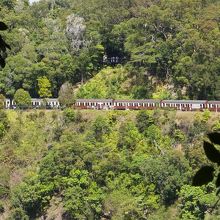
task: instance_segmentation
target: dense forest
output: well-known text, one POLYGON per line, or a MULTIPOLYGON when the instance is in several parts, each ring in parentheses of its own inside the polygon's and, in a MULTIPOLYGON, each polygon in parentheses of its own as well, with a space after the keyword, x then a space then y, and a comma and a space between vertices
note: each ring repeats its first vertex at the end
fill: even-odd
POLYGON ((146 219, 151 220, 177 219, 192 220, 208 219, 213 220, 219 219, 220 210, 216 207, 213 211, 214 205, 218 199, 214 182, 201 187, 192 187, 192 177, 202 164, 209 164, 203 152, 202 145, 202 139, 207 131, 220 130, 220 116, 211 114, 207 111, 203 113, 187 113, 157 110, 153 111, 97 111, 93 110, 77 111, 68 108, 63 111, 49 111, 37 110, 29 112, 20 111, 0 111, 1 122, 0 127, 0 165, 1 169, 0 178, 0 196, 1 200, 0 207, 1 219, 17 220, 39 219, 56 220, 60 219, 69 220, 97 219, 128 220, 146 219))
POLYGON ((95 0, 45 0, 29 5, 28 0, 0 0, 0 19, 8 25, 9 30, 1 34, 12 49, 8 52, 7 65, 0 73, 0 92, 9 97, 13 97, 16 91, 21 88, 27 90, 32 97, 39 97, 39 89, 38 80, 43 77, 50 81, 52 97, 58 97, 61 86, 68 82, 73 86, 73 95, 77 97, 95 97, 101 94, 103 98, 115 97, 130 98, 162 98, 185 99, 219 99, 220 95, 219 87, 220 83, 220 62, 219 58, 220 50, 219 40, 220 36, 220 4, 219 0, 95 0))
POLYGON ((6 24, 9 29, 0 31, 0 39, 9 45, 6 53, 1 49, 0 58, 6 61, 5 67, 0 70, 0 219, 7 220, 109 220, 179 220, 220 220, 220 207, 216 205, 219 198, 216 194, 216 175, 212 182, 201 187, 192 186, 193 175, 204 165, 210 165, 202 147, 204 139, 208 141, 206 134, 212 131, 220 131, 220 114, 207 112, 177 112, 173 110, 129 111, 105 111, 89 110, 79 111, 69 108, 76 98, 116 98, 139 99, 151 98, 158 99, 220 99, 220 0, 55 0, 41 0, 30 5, 28 0, 0 0, 0 20, 6 24), (19 105, 30 104, 30 97, 58 97, 65 108, 61 110, 3 110, 2 101, 3 97, 14 98, 19 105))

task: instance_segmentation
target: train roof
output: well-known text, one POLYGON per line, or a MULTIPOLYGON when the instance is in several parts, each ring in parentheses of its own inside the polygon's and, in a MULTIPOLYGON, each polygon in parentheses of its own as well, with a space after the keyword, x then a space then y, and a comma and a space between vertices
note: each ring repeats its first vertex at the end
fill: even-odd
POLYGON ((44 101, 42 100, 51 101, 58 101, 58 98, 45 98, 47 99, 39 98, 31 98, 31 101, 44 101))
POLYGON ((162 100, 162 102, 167 103, 177 103, 192 104, 203 104, 207 102, 207 100, 162 100))
POLYGON ((77 99, 76 102, 113 102, 111 101, 118 102, 134 103, 158 103, 161 101, 159 100, 150 99, 142 100, 126 100, 120 99, 122 100, 118 99, 77 99))
POLYGON ((112 99, 76 99, 76 102, 111 102, 114 100, 112 99))
POLYGON ((137 103, 158 103, 161 101, 159 100, 150 99, 140 100, 119 100, 117 99, 113 101, 118 102, 122 102, 137 103))
POLYGON ((215 104, 220 104, 220 101, 213 100, 209 100, 211 101, 208 101, 208 103, 215 104))

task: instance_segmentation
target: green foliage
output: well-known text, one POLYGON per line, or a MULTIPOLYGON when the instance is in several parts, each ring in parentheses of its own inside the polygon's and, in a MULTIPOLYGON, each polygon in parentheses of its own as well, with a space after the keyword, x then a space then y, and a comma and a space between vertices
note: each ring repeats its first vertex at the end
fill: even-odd
POLYGON ((43 184, 38 181, 36 177, 32 177, 32 178, 21 184, 17 187, 16 187, 12 193, 12 196, 13 206, 18 208, 21 207, 29 216, 33 216, 33 217, 42 212, 45 205, 49 204, 50 196, 52 192, 53 188, 53 184, 45 185, 43 184))
POLYGON ((64 208, 67 215, 72 219, 81 219, 85 218, 92 219, 96 219, 100 216, 102 209, 102 207, 101 202, 103 198, 103 194, 102 191, 97 185, 89 176, 88 171, 82 170, 75 170, 75 169, 70 171, 70 176, 67 178, 63 178, 62 182, 62 184, 67 186, 66 187, 64 194, 64 208))
MULTIPOLYGON (((63 112, 57 111, 24 112, 10 111, 1 111, 2 124, 5 120, 7 126, 6 133, 1 141, 0 158, 0 167, 2 171, 0 177, 0 197, 4 205, 5 210, 9 210, 9 218, 14 219, 35 219, 47 215, 53 214, 57 216, 62 213, 63 218, 76 219, 99 219, 105 217, 115 219, 155 219, 157 215, 159 220, 172 215, 171 219, 186 218, 202 218, 207 210, 213 206, 217 199, 214 186, 204 187, 198 195, 194 192, 188 197, 187 193, 193 191, 194 187, 190 185, 192 177, 192 172, 200 161, 205 161, 201 152, 191 154, 201 140, 202 134, 186 132, 189 125, 184 121, 178 125, 178 129, 169 129, 177 119, 175 115, 165 111, 150 112, 146 111, 133 111, 129 112, 119 111, 87 111, 79 112, 67 108, 63 112), (179 145, 188 143, 190 139, 190 146, 174 148, 177 140, 179 145), (51 212, 54 206, 63 208, 61 213, 59 208, 51 212), (181 138, 184 133, 184 140, 181 138), (54 203, 54 198, 58 199, 54 203)), ((219 215, 216 209, 213 216, 219 215)), ((219 182, 215 176, 214 182, 219 182)))
POLYGON ((64 109, 63 113, 65 122, 68 122, 66 123, 70 122, 74 122, 76 118, 76 114, 74 110, 70 108, 65 108, 67 109, 64 109))
POLYGON ((8 220, 22 220, 20 219, 24 220, 28 220, 30 219, 26 214, 24 210, 20 208, 16 208, 12 210, 8 218, 8 220))
POLYGON ((119 129, 119 138, 117 146, 122 149, 125 149, 134 150, 135 148, 138 144, 141 139, 141 135, 139 134, 138 130, 135 125, 135 124, 131 122, 126 122, 128 123, 121 124, 120 128, 119 129))
POLYGON ((14 100, 19 108, 28 108, 31 104, 31 97, 29 93, 23 89, 19 89, 15 92, 14 99, 14 100))
MULTIPOLYGON (((212 132, 214 133, 209 133, 208 136, 209 140, 213 143, 211 143, 204 141, 203 147, 205 154, 210 161, 217 164, 218 165, 218 169, 214 166, 203 166, 195 175, 193 179, 193 185, 196 186, 200 186, 206 184, 213 181, 213 180, 216 175, 215 181, 216 191, 217 189, 216 195, 219 195, 220 191, 220 174, 219 170, 220 162, 220 151, 214 146, 216 145, 220 146, 220 134, 217 132, 212 132)), ((218 200, 213 208, 214 209, 217 207, 219 200, 218 200)))
POLYGON ((137 125, 137 129, 138 127, 139 132, 143 133, 148 127, 154 123, 154 121, 152 117, 152 115, 150 115, 150 112, 145 111, 142 111, 138 112, 138 113, 136 117, 137 125))
POLYGON ((184 142, 186 138, 184 133, 179 129, 176 129, 174 132, 174 137, 177 141, 182 142, 184 142))
POLYGON ((0 109, 3 109, 5 106, 5 96, 1 94, 0 95, 0 109))
POLYGON ((190 219, 194 220, 199 219, 204 219, 205 213, 211 208, 215 201, 216 197, 214 193, 210 193, 210 189, 214 186, 211 185, 206 187, 207 188, 193 187, 188 185, 184 185, 180 191, 180 195, 179 193, 181 204, 180 202, 179 208, 180 206, 180 215, 181 219, 190 219))
POLYGON ((160 198, 163 202, 163 204, 168 205, 172 204, 176 200, 178 191, 179 191, 184 182, 186 183, 189 176, 188 169, 189 171, 189 166, 187 161, 179 155, 178 154, 175 154, 171 155, 164 155, 163 157, 155 158, 157 157, 152 157, 145 160, 139 165, 142 173, 145 177, 145 180, 148 184, 151 183, 155 185, 155 193, 157 193, 160 197, 160 198))
POLYGON ((50 89, 51 89, 51 84, 49 80, 48 80, 46 76, 42 77, 41 77, 37 79, 38 83, 39 90, 38 93, 41 98, 48 98, 52 96, 50 89))
POLYGON ((108 120, 100 116, 98 117, 97 117, 92 126, 92 130, 94 137, 96 140, 97 141, 101 141, 103 140, 103 136, 109 134, 110 132, 110 125, 108 120))
POLYGON ((113 98, 120 97, 127 94, 128 92, 127 88, 123 89, 121 86, 125 81, 127 76, 127 72, 124 68, 120 67, 116 68, 112 68, 108 67, 109 68, 104 69, 97 74, 96 76, 83 86, 82 86, 77 94, 78 97, 89 98, 113 98))
POLYGON ((4 136, 5 132, 6 132, 4 124, 1 122, 0 123, 0 139, 4 136))
POLYGON ((74 104, 75 100, 74 99, 73 87, 69 82, 65 82, 67 83, 64 83, 61 87, 59 91, 59 95, 58 99, 60 104, 65 107, 65 106, 70 107, 74 104))
POLYGON ((152 94, 152 98, 155 99, 161 100, 166 99, 164 100, 168 99, 171 99, 171 95, 169 90, 168 89, 164 87, 159 86, 155 89, 157 90, 152 94))
MULTIPOLYGON (((219 34, 218 20, 219 2, 215 0, 211 1, 204 1, 200 0, 191 2, 173 1, 149 1, 123 0, 119 2, 115 0, 110 1, 86 0, 81 4, 77 0, 71 1, 67 0, 48 2, 41 1, 28 7, 28 1, 3 0, 1 4, 1 18, 7 25, 9 31, 2 31, 1 36, 3 53, 8 46, 3 39, 7 41, 11 47, 5 68, 1 70, 0 79, 0 89, 4 95, 13 96, 16 90, 22 87, 34 97, 38 95, 37 79, 44 76, 50 81, 52 96, 58 96, 58 92, 63 84, 67 81, 74 85, 79 82, 83 83, 93 77, 99 72, 106 71, 106 66, 125 65, 129 69, 121 81, 111 72, 108 83, 103 79, 96 79, 98 84, 90 82, 79 91, 79 96, 89 96, 89 91, 96 91, 90 96, 116 97, 147 98, 169 98, 218 99, 220 95, 219 89, 220 79, 218 75, 220 64, 218 55, 219 45, 218 41, 220 33, 219 34), (99 90, 95 85, 101 86, 99 90)), ((3 64, 6 55, 1 54, 3 64)), ((6 29, 5 25, 1 22, 2 30, 6 29)))

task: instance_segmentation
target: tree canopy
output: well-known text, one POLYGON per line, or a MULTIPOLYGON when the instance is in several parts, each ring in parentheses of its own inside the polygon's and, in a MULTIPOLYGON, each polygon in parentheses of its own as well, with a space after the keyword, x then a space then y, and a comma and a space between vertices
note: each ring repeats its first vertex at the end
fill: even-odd
MULTIPOLYGON (((52 97, 58 97, 58 93, 62 85, 67 82, 77 86, 81 83, 85 83, 109 65, 113 68, 119 64, 125 68, 128 74, 122 80, 109 82, 109 86, 115 87, 115 83, 119 83, 118 87, 120 91, 119 96, 123 96, 124 85, 132 85, 132 90, 127 94, 129 98, 150 98, 154 97, 202 99, 219 99, 219 74, 220 68, 219 55, 219 14, 220 4, 218 0, 195 0, 191 1, 173 0, 163 0, 159 1, 149 0, 140 1, 134 0, 111 1, 89 0, 77 1, 79 0, 40 1, 31 5, 25 0, 15 1, 4 1, 0 2, 1 12, 0 19, 7 25, 8 29, 2 24, 1 36, 6 42, 2 48, 3 52, 9 43, 12 49, 8 53, 7 64, 0 72, 0 92, 7 96, 13 96, 17 89, 22 88, 28 91, 32 97, 38 97, 38 86, 37 79, 44 76, 50 81, 52 97)), ((101 93, 105 98, 115 94, 101 93)), ((102 82, 101 87, 106 83, 102 82)))

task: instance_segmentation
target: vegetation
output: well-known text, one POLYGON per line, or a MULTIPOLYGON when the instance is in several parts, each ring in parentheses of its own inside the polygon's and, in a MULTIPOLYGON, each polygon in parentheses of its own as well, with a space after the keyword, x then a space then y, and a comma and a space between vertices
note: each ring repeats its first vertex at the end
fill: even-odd
POLYGON ((58 111, 50 111, 34 110, 27 112, 1 111, 1 138, 0 165, 3 171, 0 176, 0 187, 1 209, 2 215, 10 219, 21 216, 17 219, 37 219, 44 216, 60 216, 64 219, 98 219, 102 218, 119 219, 163 219, 167 217, 174 219, 203 219, 208 216, 216 220, 220 210, 217 206, 210 215, 209 212, 217 201, 216 190, 212 181, 208 186, 196 187, 191 185, 193 176, 201 164, 209 164, 201 149, 203 133, 211 131, 214 124, 220 120, 219 116, 210 115, 209 119, 204 122, 205 113, 190 113, 194 120, 188 119, 179 113, 168 111, 113 111, 87 111, 79 112, 69 108, 62 112, 58 111))
POLYGON ((219 25, 220 19, 219 15, 220 5, 219 0, 194 0, 190 1, 176 0, 91 0, 42 0, 29 6, 28 0, 2 0, 0 4, 0 31, 4 31, 0 36, 0 65, 5 68, 0 69, 0 192, 0 219, 35 219, 110 219, 114 220, 125 219, 134 220, 183 219, 187 220, 218 219, 220 215, 219 200, 219 141, 220 117, 207 111, 192 113, 181 114, 174 111, 76 111, 70 108, 76 97, 85 98, 150 98, 165 99, 169 98, 188 99, 219 99, 220 94, 219 25), (20 108, 25 108, 31 104, 31 97, 58 97, 64 107, 69 107, 61 111, 46 111, 40 110, 22 111, 2 110, 3 99, 13 97, 20 108), (208 142, 204 141, 204 148, 201 147, 205 133, 210 133, 208 142), (6 48, 11 49, 6 59, 6 48))
POLYGON ((52 96, 51 91, 50 92, 51 85, 48 79, 44 76, 45 77, 41 77, 37 79, 38 81, 38 85, 39 89, 38 93, 41 98, 48 98, 52 96))
POLYGON ((29 105, 30 107, 31 103, 31 97, 29 93, 23 89, 18 89, 15 94, 14 97, 14 101, 15 101, 17 106, 20 108, 28 108, 29 105))
MULTIPOLYGON (((220 67, 219 56, 219 16, 220 4, 218 0, 194 0, 190 1, 176 0, 145 0, 141 1, 135 0, 102 0, 85 0, 81 1, 77 0, 56 0, 40 1, 29 6, 28 0, 11 1, 1 1, 0 5, 1 11, 0 20, 7 24, 8 30, 1 22, 1 36, 12 48, 8 53, 5 69, 0 70, 0 92, 7 97, 12 97, 18 89, 22 88, 29 92, 32 97, 47 96, 58 97, 60 88, 68 82, 76 88, 85 83, 76 94, 72 90, 72 96, 95 98, 96 97, 109 98, 107 97, 146 98, 203 99, 219 99, 219 71, 220 67), (50 83, 48 94, 42 94, 39 90, 38 79, 48 79, 50 83)), ((5 42, 0 48, 4 52, 8 46, 5 42)))

